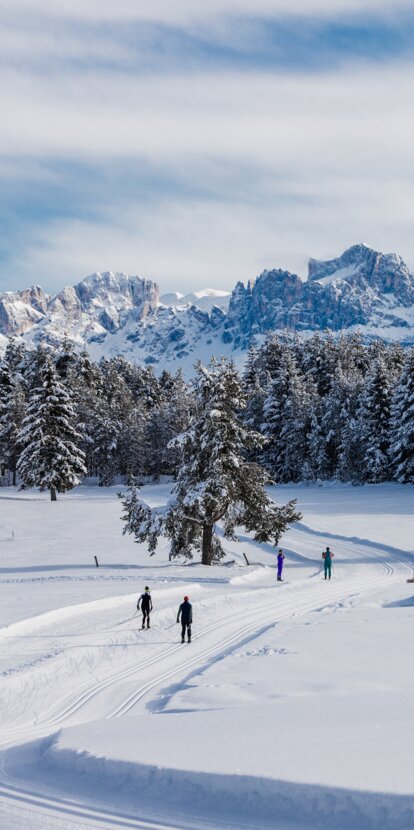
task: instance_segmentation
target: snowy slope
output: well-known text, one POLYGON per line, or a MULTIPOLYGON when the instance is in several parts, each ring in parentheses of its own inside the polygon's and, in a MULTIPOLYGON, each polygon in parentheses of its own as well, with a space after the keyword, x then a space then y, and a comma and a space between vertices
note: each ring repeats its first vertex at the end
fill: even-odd
MULTIPOLYGON (((362 488, 341 486, 273 488, 279 502, 296 495, 304 519, 286 535, 285 583, 275 583, 275 550, 245 538, 226 543, 229 565, 203 569, 199 564, 169 564, 166 545, 151 559, 143 547, 120 535, 120 504, 113 491, 81 487, 53 505, 42 495, 2 488, 0 500, 16 539, 2 544, 3 627, 0 631, 2 680, 0 752, 0 828, 116 828, 235 828, 409 830, 414 820, 412 783, 413 753, 409 724, 414 686, 414 671, 407 657, 407 635, 414 618, 413 586, 406 583, 414 564, 412 544, 412 488, 396 485, 374 485, 362 488), (194 643, 180 645, 174 617, 183 593, 189 593, 194 607, 194 643), (151 631, 141 632, 134 615, 136 596, 148 582, 155 604, 151 631), (327 583, 319 576, 320 552, 328 541, 335 553, 333 580, 327 583), (244 566, 243 551, 255 565, 244 566), (93 566, 94 553, 100 558, 101 568, 93 566)), ((143 488, 148 503, 163 503, 168 497, 168 485, 143 488)))

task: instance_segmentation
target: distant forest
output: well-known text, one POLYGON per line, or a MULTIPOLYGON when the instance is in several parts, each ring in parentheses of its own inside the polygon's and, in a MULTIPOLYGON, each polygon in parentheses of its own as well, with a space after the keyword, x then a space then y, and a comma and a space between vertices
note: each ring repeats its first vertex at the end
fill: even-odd
MULTIPOLYGON (((175 476, 179 462, 179 443, 172 440, 189 428, 197 404, 193 386, 179 370, 173 374, 165 370, 158 378, 152 368, 131 364, 121 356, 92 363, 85 351, 78 353, 68 340, 57 350, 41 345, 29 351, 21 341, 11 339, 0 364, 0 484, 19 484, 64 492, 86 476, 96 478, 101 486, 148 477, 175 476)), ((364 483, 391 480, 414 483, 414 350, 377 341, 366 345, 358 335, 335 337, 317 334, 305 341, 272 335, 261 347, 251 347, 241 379, 246 400, 241 415, 246 425, 264 438, 251 460, 263 465, 274 482, 329 481, 364 483)))

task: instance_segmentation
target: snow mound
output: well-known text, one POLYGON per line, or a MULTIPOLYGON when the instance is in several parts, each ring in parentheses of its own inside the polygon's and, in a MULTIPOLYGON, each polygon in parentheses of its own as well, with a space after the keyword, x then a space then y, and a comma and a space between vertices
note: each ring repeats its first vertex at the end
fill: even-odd
MULTIPOLYGON (((67 798, 73 795, 78 800, 99 803, 101 809, 108 805, 132 816, 139 804, 139 817, 152 816, 156 804, 158 819, 169 818, 168 826, 175 816, 180 816, 180 826, 194 817, 192 828, 199 828, 206 821, 212 826, 221 826, 226 819, 230 828, 252 826, 259 828, 284 828, 286 821, 292 830, 304 823, 308 827, 326 827, 330 830, 375 830, 379 827, 389 830, 409 830, 414 824, 414 797, 410 795, 397 795, 312 784, 297 783, 271 777, 271 768, 268 776, 245 775, 235 766, 232 772, 202 772, 137 762, 133 756, 128 760, 113 759, 104 752, 78 749, 79 729, 70 729, 54 737, 15 749, 8 758, 14 773, 18 772, 20 781, 27 777, 33 786, 33 781, 48 781, 48 793, 60 792, 64 781, 67 798)), ((129 718, 122 729, 131 747, 142 744, 139 722, 135 722, 132 730, 129 718)), ((119 724, 116 725, 113 747, 119 746, 119 724)), ((179 743, 174 750, 180 756, 179 743)), ((110 741, 111 728, 106 734, 110 741)))

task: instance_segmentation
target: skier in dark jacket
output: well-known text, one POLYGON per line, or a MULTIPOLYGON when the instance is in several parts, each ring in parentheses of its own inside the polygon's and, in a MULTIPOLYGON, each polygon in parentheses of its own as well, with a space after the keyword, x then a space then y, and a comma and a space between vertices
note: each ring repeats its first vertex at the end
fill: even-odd
POLYGON ((185 596, 182 604, 180 605, 177 616, 177 623, 181 622, 180 621, 180 615, 182 628, 181 637, 181 642, 184 643, 185 641, 185 634, 187 630, 188 643, 192 642, 191 641, 192 609, 192 605, 189 601, 189 597, 185 596))
POLYGON ((285 557, 281 548, 279 550, 277 558, 277 581, 283 581, 282 578, 282 574, 284 561, 285 557))
POLYGON ((334 556, 329 547, 327 545, 326 551, 322 552, 322 557, 324 561, 324 577, 326 580, 329 574, 329 580, 331 579, 332 565, 332 560, 334 556))
POLYGON ((145 591, 139 598, 137 604, 137 609, 142 611, 143 616, 142 621, 142 629, 146 628, 145 627, 145 621, 147 625, 147 629, 150 628, 150 613, 153 609, 153 605, 148 585, 146 586, 145 591))

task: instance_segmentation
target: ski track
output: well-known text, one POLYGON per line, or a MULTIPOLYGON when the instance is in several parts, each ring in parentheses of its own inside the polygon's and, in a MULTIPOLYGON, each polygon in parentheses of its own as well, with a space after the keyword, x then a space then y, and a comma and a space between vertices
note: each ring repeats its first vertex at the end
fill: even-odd
MULTIPOLYGON (((290 585, 291 589, 278 595, 281 586, 274 585, 259 589, 270 593, 269 600, 262 605, 260 617, 253 623, 239 625, 246 616, 246 610, 236 612, 220 620, 220 638, 214 640, 218 624, 208 625, 197 631, 196 639, 191 645, 191 656, 188 658, 188 645, 176 644, 134 665, 113 673, 75 696, 69 704, 59 709, 55 715, 35 725, 29 724, 4 730, 0 734, 0 747, 4 748, 1 760, 0 795, 3 806, 8 805, 12 816, 16 810, 32 810, 53 820, 55 824, 45 826, 68 828, 72 827, 105 828, 112 830, 123 828, 140 828, 144 830, 171 830, 208 829, 212 826, 201 820, 158 821, 125 814, 117 814, 45 793, 33 792, 18 781, 7 767, 7 749, 21 742, 47 736, 59 729, 68 720, 79 714, 101 694, 111 687, 120 687, 119 704, 110 707, 106 714, 106 718, 118 718, 126 715, 160 685, 179 675, 184 683, 187 675, 230 652, 236 647, 252 639, 268 627, 291 618, 298 617, 344 601, 352 596, 368 593, 402 579, 401 569, 411 572, 413 559, 408 553, 363 539, 352 538, 331 533, 323 533, 298 523, 294 532, 300 536, 317 536, 335 539, 363 560, 375 563, 379 572, 376 576, 365 574, 364 578, 351 577, 337 582, 320 579, 320 574, 315 574, 310 578, 290 585), (141 679, 134 689, 125 694, 123 682, 141 679), (376 555, 375 550, 395 556, 394 564, 376 555), (178 661, 165 671, 165 663, 179 655, 178 661), (142 674, 146 672, 153 675, 142 681, 142 674), (214 641, 204 647, 202 642, 210 638, 214 641)), ((309 564, 320 561, 308 558, 309 564)), ((220 825, 216 820, 213 827, 220 825)))

